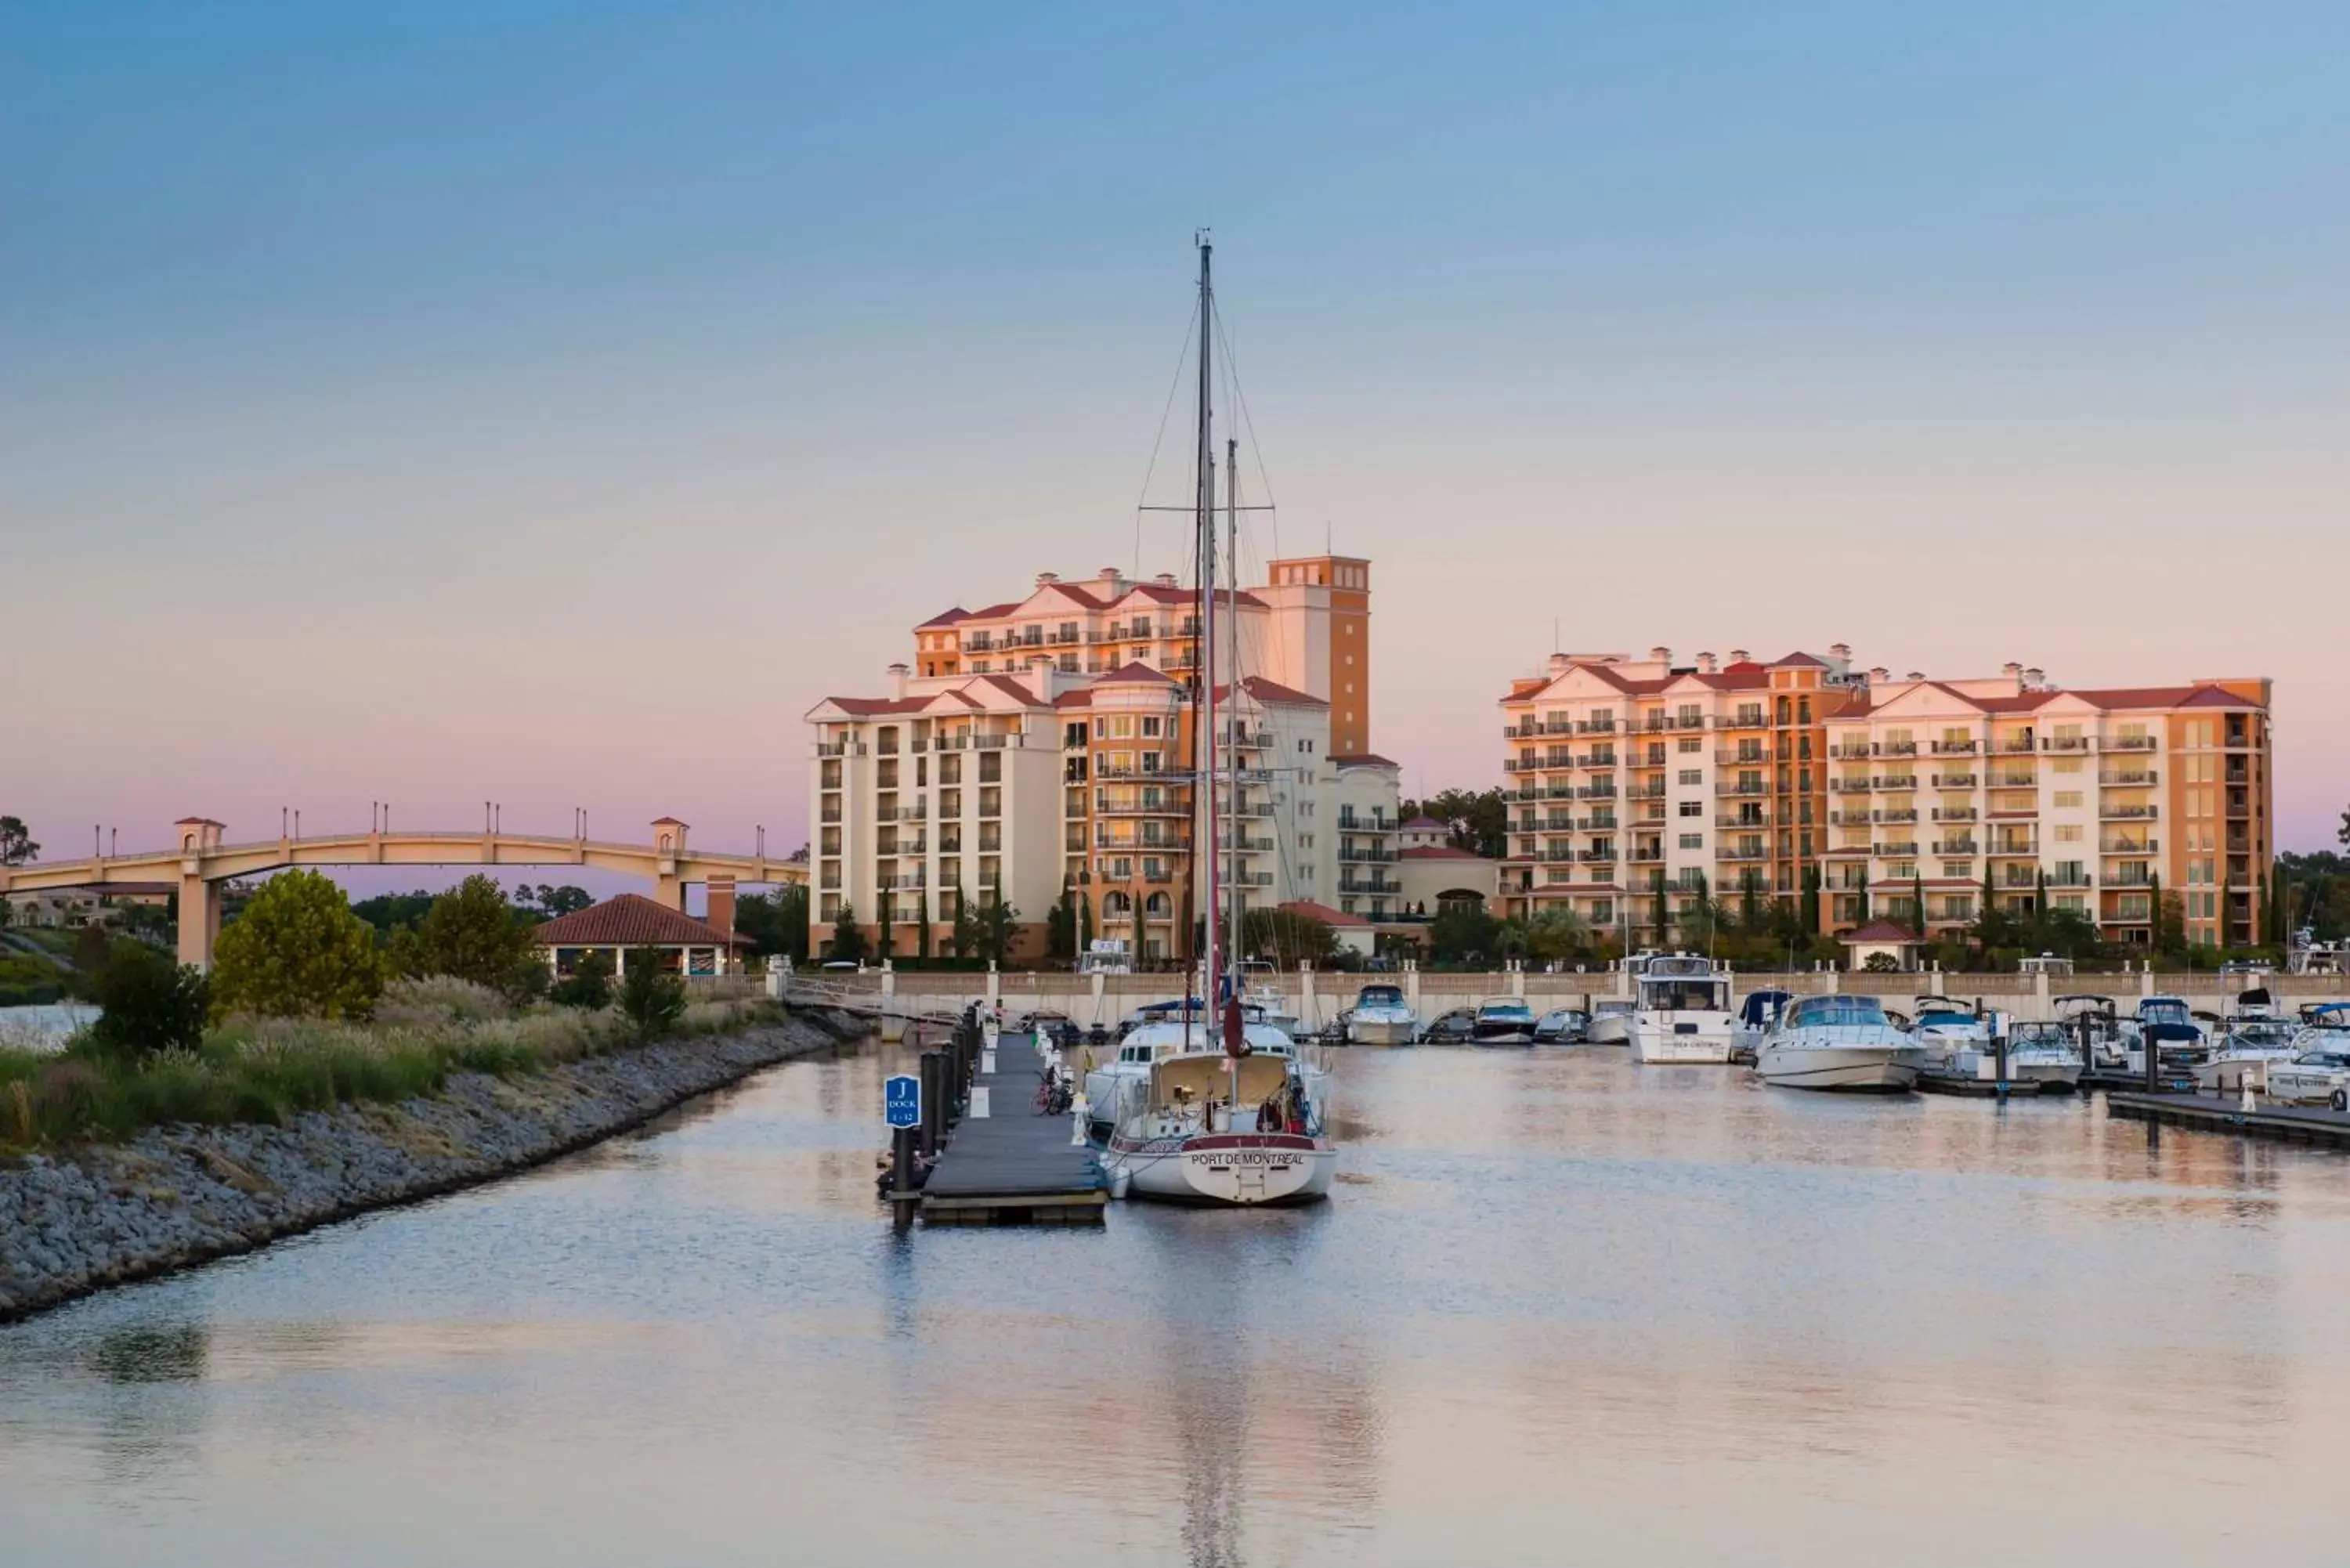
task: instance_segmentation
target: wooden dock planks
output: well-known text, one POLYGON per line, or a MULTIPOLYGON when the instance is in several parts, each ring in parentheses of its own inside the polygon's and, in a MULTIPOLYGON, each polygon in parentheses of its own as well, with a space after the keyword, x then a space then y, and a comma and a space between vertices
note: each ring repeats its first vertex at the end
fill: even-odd
POLYGON ((2266 1106, 2246 1113, 2235 1101, 2189 1095, 2116 1092, 2106 1094, 2108 1112, 2111 1116, 2200 1130, 2228 1133, 2350 1149, 2350 1114, 2318 1107, 2266 1106))
POLYGON ((990 1115, 985 1118, 966 1117, 957 1126, 925 1185, 920 1213, 925 1224, 1101 1223, 1107 1199, 1107 1186, 1096 1152, 1072 1141, 1071 1116, 1037 1115, 1034 1103, 1045 1059, 1032 1035, 1005 1033, 998 1039, 996 1073, 976 1075, 973 1085, 989 1089, 990 1115))

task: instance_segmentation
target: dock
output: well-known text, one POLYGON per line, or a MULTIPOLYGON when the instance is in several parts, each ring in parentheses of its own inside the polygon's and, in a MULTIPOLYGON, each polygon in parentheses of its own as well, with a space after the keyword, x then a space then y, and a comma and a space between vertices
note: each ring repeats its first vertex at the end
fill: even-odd
POLYGON ((2113 1091, 2106 1094, 2107 1109, 2112 1116, 2167 1126, 2350 1149, 2350 1114, 2320 1107, 2264 1105, 2248 1113, 2235 1101, 2192 1095, 2113 1091))
POLYGON ((1095 1150, 1073 1141, 1071 1116, 1038 1115, 1034 1105, 1045 1057, 1032 1033, 1003 1033, 997 1042, 995 1072, 974 1074, 972 1088, 988 1090, 989 1115, 965 1116, 954 1128, 923 1187, 919 1213, 924 1224, 1101 1224, 1107 1199, 1107 1184, 1095 1150))

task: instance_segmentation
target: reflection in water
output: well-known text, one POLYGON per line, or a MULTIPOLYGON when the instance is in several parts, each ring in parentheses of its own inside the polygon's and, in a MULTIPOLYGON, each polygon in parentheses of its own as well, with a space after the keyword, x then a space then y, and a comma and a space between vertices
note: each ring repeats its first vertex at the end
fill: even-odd
POLYGON ((2349 1360, 2337 1324, 2350 1242, 2350 1167, 2326 1156, 2108 1122, 2096 1102, 1843 1101, 1762 1088, 1745 1072, 1634 1069, 1617 1051, 1358 1052, 1336 1062, 1352 1136, 1336 1198, 1315 1210, 1251 1214, 1120 1208, 1105 1229, 892 1233, 871 1195, 881 1080, 912 1048, 792 1064, 533 1176, 325 1231, 250 1258, 102 1297, 0 1334, 0 1557, 51 1564, 173 1561, 390 1563, 894 1563, 947 1549, 976 1566, 1072 1563, 1742 1563, 2331 1561, 2349 1360), (2126 1477, 2126 1511, 2081 1506, 2126 1477))

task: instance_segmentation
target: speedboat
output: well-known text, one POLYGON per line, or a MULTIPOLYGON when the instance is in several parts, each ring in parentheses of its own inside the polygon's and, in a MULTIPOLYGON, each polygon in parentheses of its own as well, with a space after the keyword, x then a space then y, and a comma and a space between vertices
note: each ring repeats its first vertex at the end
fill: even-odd
POLYGON ((1882 1004, 1873 997, 1837 994, 1803 998, 1789 1011, 1779 1028, 1764 1040, 1757 1054, 1757 1073, 1765 1082, 1781 1086, 1824 1090, 1901 1093, 1913 1089, 1929 1053, 1888 1021, 1882 1004))
POLYGON ((1505 996, 1487 999, 1477 1010, 1471 1030, 1471 1043, 1482 1045, 1533 1044, 1536 1020, 1528 1004, 1521 997, 1505 996))
POLYGON ((2220 1038, 2207 1059, 2192 1068, 2196 1087, 2226 1096, 2240 1096, 2247 1087, 2265 1093, 2270 1072, 2278 1064, 2291 1063, 2304 1054, 2298 1044, 2299 1032, 2293 1025, 2272 1018, 2256 1018, 2240 1023, 2220 1038))
POLYGON ((2124 1067, 2126 1060, 2116 1003, 2111 997, 2091 994, 2057 996, 2054 1002, 2060 1023, 2071 1033, 2082 1053, 2086 1070, 2124 1067))
POLYGON ((2304 1052, 2292 1062, 2271 1064, 2266 1073, 2269 1099, 2279 1104, 2324 1105, 2336 1111, 2350 1110, 2350 1034, 2339 1042, 2304 1052))
POLYGON ((1476 1012, 1469 1008, 1456 1008, 1440 1014, 1422 1029, 1418 1042, 1424 1044, 1466 1044, 1473 1038, 1476 1012))
POLYGON ((1629 1044, 1629 1026, 1637 1003, 1628 1000, 1601 1000, 1595 1002, 1585 1033, 1585 1043, 1596 1045, 1626 1045, 1629 1044))
POLYGON ((1412 1043, 1417 1023, 1401 988, 1391 984, 1371 984, 1362 987, 1353 1006, 1343 1016, 1345 1037, 1351 1045, 1407 1045, 1412 1043))
POLYGON ((1732 1040, 1731 1062, 1752 1065, 1762 1042, 1777 1026, 1788 1005, 1794 1000, 1794 993, 1783 990, 1767 989, 1749 992, 1742 1001, 1732 1040))
POLYGON ((2038 1084, 2042 1092, 2069 1092, 2077 1088, 2084 1067, 2084 1056, 2065 1026, 2056 1022, 2030 1022, 2014 1024, 2008 1044, 2008 1072, 2012 1081, 2038 1084))
POLYGON ((1964 1051, 1989 1050, 1992 1037, 1991 1023, 1971 1007, 1940 995, 1923 995, 1914 998, 1915 1009, 1909 1029, 1913 1041, 1928 1049, 1930 1058, 1946 1059, 1964 1051))
POLYGON ((2142 997, 2134 1018, 2122 1023, 2122 1040, 2128 1053, 2127 1069, 2135 1074, 2146 1071, 2145 1051, 2150 1046, 2157 1054, 2158 1066, 2184 1071, 2201 1064, 2209 1055, 2210 1038, 2182 997, 2167 995, 2142 997))
POLYGON ((1637 977, 1635 1006, 1627 1032, 1634 1062, 1645 1064, 1728 1064, 1733 1044, 1734 1021, 1730 1006, 1731 973, 1704 955, 1679 953, 1652 956, 1637 977))
POLYGON ((2350 1002, 2304 1003, 2299 1011, 2300 1030, 2295 1042, 2303 1050, 2350 1049, 2350 1002))
POLYGON ((1326 1075, 1299 1059, 1288 1037, 1266 1024, 1243 1024, 1241 1054, 1216 1048, 1206 1021, 1147 1025, 1124 1044, 1115 1074, 1097 1074, 1088 1079, 1088 1120, 1104 1114, 1109 1125, 1103 1158, 1115 1189, 1135 1198, 1210 1206, 1271 1206, 1313 1202, 1327 1197, 1335 1173, 1337 1148, 1329 1135, 1330 1106, 1326 1075), (1091 1095, 1097 1077, 1108 1098, 1099 1114, 1093 1107, 1091 1095))
POLYGON ((1590 1016, 1578 1008, 1558 1008, 1544 1013, 1536 1023, 1533 1036, 1535 1044, 1565 1044, 1583 1042, 1590 1016))

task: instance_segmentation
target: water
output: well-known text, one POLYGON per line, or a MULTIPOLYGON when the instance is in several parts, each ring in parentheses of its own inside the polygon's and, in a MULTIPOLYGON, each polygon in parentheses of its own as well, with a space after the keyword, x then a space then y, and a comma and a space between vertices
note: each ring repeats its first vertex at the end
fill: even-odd
POLYGON ((368 1220, 0 1331, 0 1562, 31 1563, 880 1563, 941 1556, 969 1564, 1799 1563, 2341 1563, 2350 1167, 2333 1156, 2108 1123, 2092 1104, 1833 1100, 1762 1088, 1735 1069, 1633 1069, 1619 1052, 1342 1052, 1347 1161, 1336 1200, 1314 1211, 1200 1213, 1120 1207, 1104 1231, 942 1231, 894 1239, 870 1197, 881 1078, 903 1055, 879 1048, 774 1071, 638 1137, 513 1182, 368 1220))
POLYGON ((47 1051, 60 1048, 74 1031, 95 1022, 102 1011, 94 1005, 71 1002, 0 1007, 0 1048, 47 1051))

